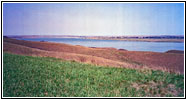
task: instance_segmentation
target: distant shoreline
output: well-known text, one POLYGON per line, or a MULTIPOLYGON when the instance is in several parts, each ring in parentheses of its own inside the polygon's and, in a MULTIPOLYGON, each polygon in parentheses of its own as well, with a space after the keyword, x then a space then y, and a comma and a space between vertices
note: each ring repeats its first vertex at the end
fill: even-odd
POLYGON ((17 36, 6 36, 4 37, 17 38, 71 38, 86 39, 104 40, 114 40, 129 41, 135 41, 150 42, 180 42, 178 43, 184 42, 184 36, 178 35, 166 35, 150 36, 81 36, 65 35, 21 35, 17 36))
MULTIPOLYGON (((184 39, 95 39, 96 40, 114 40, 127 41, 134 41, 147 42, 170 42, 179 43, 183 43, 184 41, 184 39)), ((93 39, 95 38, 86 38, 89 39, 93 39)))

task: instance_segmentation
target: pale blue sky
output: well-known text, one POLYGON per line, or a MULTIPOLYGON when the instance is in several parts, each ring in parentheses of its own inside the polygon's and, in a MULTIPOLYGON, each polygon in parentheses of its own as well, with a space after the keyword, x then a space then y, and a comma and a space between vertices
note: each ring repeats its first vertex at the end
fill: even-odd
POLYGON ((184 3, 39 3, 3 3, 3 34, 6 35, 108 35, 112 36, 123 35, 184 35, 184 3))

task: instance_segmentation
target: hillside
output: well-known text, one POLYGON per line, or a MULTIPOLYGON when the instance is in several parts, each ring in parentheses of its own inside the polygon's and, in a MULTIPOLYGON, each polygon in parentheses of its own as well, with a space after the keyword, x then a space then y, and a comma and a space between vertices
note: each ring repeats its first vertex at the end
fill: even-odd
POLYGON ((171 72, 180 73, 184 73, 184 54, 174 53, 164 53, 150 52, 132 51, 122 50, 118 50, 114 48, 91 48, 80 46, 76 46, 60 43, 40 42, 33 42, 29 41, 19 40, 8 38, 4 38, 3 41, 3 48, 4 52, 7 52, 17 54, 33 56, 49 57, 62 58, 60 59, 70 60, 87 63, 98 65, 109 66, 119 67, 134 68, 147 68, 157 70, 161 70, 171 72))
POLYGON ((119 68, 99 66, 95 66, 91 64, 86 64, 70 61, 63 61, 60 59, 51 58, 47 57, 36 57, 16 55, 7 53, 3 53, 3 96, 6 97, 184 97, 184 76, 160 71, 147 70, 143 69, 138 70, 123 68, 119 68))

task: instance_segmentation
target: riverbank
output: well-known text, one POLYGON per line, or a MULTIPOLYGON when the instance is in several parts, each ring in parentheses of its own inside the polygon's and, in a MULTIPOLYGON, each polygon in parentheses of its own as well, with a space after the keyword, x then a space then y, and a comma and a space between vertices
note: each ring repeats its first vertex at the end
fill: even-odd
POLYGON ((146 68, 154 70, 160 70, 169 72, 180 73, 184 73, 184 54, 172 52, 165 53, 136 51, 119 50, 114 48, 92 48, 81 46, 76 46, 60 43, 40 42, 35 42, 29 41, 19 40, 8 38, 4 38, 3 43, 3 48, 4 52, 7 52, 15 54, 25 55, 32 56, 49 57, 53 57, 62 59, 92 64, 106 66, 122 67, 129 68, 137 69, 146 68))

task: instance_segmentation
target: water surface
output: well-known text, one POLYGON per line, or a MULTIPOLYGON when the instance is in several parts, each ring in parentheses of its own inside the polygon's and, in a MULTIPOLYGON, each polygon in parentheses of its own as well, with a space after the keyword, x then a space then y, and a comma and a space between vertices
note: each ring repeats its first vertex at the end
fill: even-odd
POLYGON ((86 39, 70 38, 21 38, 22 40, 37 41, 45 41, 52 42, 63 43, 75 45, 80 45, 90 47, 111 47, 119 49, 125 49, 131 51, 149 51, 160 52, 164 52, 170 50, 183 50, 184 52, 184 43, 174 42, 150 42, 134 41, 129 41, 113 40, 102 40, 86 39))

